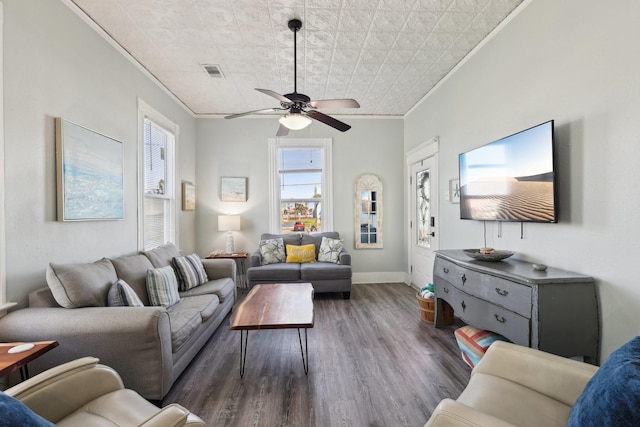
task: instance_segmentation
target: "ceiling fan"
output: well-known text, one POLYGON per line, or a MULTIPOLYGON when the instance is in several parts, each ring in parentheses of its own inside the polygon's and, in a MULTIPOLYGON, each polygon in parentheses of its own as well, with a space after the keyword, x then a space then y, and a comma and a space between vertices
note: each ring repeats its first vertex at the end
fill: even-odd
POLYGON ((279 119, 280 125, 276 135, 279 136, 284 136, 288 134, 290 130, 299 130, 304 128, 312 122, 310 119, 314 119, 332 127, 342 132, 349 130, 351 126, 317 110, 319 108, 360 108, 359 103, 353 99, 339 99, 311 100, 309 96, 301 93, 297 93, 297 50, 296 35, 302 26, 302 22, 297 19, 293 19, 288 22, 288 27, 294 34, 294 89, 293 93, 281 95, 271 90, 256 88, 256 90, 265 94, 273 97, 280 101, 280 107, 268 108, 230 115, 225 117, 225 119, 232 119, 256 113, 266 112, 287 111, 289 112, 279 119))

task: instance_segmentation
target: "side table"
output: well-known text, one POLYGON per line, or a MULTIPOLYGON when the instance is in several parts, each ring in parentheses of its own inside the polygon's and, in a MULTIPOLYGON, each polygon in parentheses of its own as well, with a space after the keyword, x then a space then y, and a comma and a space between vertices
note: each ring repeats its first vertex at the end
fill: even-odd
POLYGON ((58 346, 58 341, 42 341, 40 342, 33 342, 34 347, 28 350, 15 354, 8 353, 9 349, 23 343, 18 342, 10 343, 0 343, 0 377, 5 376, 17 370, 20 370, 21 380, 23 381, 29 378, 29 376, 27 364, 52 349, 58 346))
POLYGON ((233 259, 238 266, 239 274, 239 284, 241 288, 245 290, 247 289, 246 274, 246 264, 248 256, 248 252, 239 252, 237 253, 228 253, 210 254, 204 258, 207 259, 233 259))

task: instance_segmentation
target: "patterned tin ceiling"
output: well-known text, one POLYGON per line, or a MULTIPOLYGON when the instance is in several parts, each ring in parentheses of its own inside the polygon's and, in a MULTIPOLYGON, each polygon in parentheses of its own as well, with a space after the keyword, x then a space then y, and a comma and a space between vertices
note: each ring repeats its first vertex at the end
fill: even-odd
POLYGON ((194 114, 229 114, 278 106, 278 101, 253 89, 262 87, 283 94, 293 92, 293 34, 286 25, 291 18, 299 18, 304 25, 297 36, 298 54, 298 91, 314 99, 353 98, 360 102, 361 109, 322 111, 336 114, 381 115, 402 116, 424 97, 439 81, 520 4, 523 0, 70 0, 131 55, 194 114), (202 65, 218 66, 223 76, 211 78, 202 65))

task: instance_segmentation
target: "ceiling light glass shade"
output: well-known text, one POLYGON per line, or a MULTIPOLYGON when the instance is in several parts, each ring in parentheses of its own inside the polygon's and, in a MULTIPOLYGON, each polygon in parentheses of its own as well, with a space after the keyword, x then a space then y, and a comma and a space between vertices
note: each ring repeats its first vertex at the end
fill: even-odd
POLYGON ((303 129, 313 122, 307 117, 301 114, 297 113, 291 113, 287 114, 279 119, 279 122, 284 126, 291 130, 299 130, 303 129))

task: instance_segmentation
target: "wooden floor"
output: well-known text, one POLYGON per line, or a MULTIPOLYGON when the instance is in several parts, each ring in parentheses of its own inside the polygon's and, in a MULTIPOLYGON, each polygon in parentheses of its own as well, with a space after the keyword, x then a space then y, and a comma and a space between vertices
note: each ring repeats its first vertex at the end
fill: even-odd
POLYGON ((457 397, 468 381, 470 370, 462 361, 453 335, 454 326, 440 329, 421 321, 415 290, 403 284, 368 284, 353 286, 350 300, 343 300, 339 294, 315 294, 315 327, 309 330, 309 375, 304 374, 297 330, 275 330, 251 331, 249 335, 246 371, 242 380, 239 374, 240 331, 229 331, 229 318, 225 321, 175 384, 162 403, 177 402, 200 416, 211 426, 423 426, 440 400, 446 397, 457 397))

